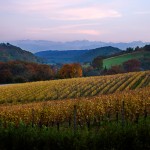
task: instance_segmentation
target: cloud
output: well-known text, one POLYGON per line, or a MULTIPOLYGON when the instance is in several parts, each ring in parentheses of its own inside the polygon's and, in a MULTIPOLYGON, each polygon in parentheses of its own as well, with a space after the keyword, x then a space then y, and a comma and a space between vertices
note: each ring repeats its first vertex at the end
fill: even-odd
POLYGON ((150 11, 136 11, 138 12, 134 12, 134 14, 139 15, 149 15, 150 13, 150 11))
POLYGON ((30 16, 30 15, 38 17, 38 16, 42 17, 46 19, 61 20, 71 20, 69 21, 78 20, 91 20, 95 19, 112 18, 120 17, 122 16, 121 13, 114 9, 109 6, 99 5, 97 5, 94 3, 88 6, 88 2, 91 0, 38 0, 24 1, 26 0, 21 1, 13 0, 15 1, 10 3, 12 4, 7 6, 6 7, 7 3, 3 3, 2 7, 0 7, 1 10, 0 11, 4 10, 5 11, 10 11, 18 13, 26 14, 26 15, 30 16))
POLYGON ((100 35, 100 32, 96 30, 86 29, 88 30, 71 30, 65 31, 65 33, 70 34, 78 34, 91 35, 100 35))
POLYGON ((89 7, 87 8, 68 9, 64 10, 58 15, 60 15, 58 19, 57 17, 56 19, 69 20, 90 20, 97 19, 110 18, 121 17, 122 15, 118 12, 116 10, 110 9, 105 9, 98 7, 89 7))
POLYGON ((27 32, 31 34, 47 34, 52 33, 67 34, 77 34, 92 35, 97 35, 102 34, 97 30, 91 29, 85 28, 87 29, 83 29, 87 26, 91 25, 93 24, 84 24, 80 25, 71 25, 61 26, 46 28, 32 28, 28 29, 28 31, 27 32))

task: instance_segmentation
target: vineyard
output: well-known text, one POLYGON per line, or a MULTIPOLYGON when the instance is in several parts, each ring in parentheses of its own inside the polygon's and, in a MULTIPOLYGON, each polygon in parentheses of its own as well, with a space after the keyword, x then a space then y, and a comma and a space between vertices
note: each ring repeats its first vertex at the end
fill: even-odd
POLYGON ((28 83, 12 85, 5 86, 1 86, 0 89, 0 102, 1 104, 12 103, 24 103, 41 101, 58 100, 77 98, 83 97, 86 98, 86 97, 99 96, 105 94, 111 94, 115 92, 117 92, 131 90, 137 89, 149 86, 150 84, 150 71, 147 71, 143 72, 138 72, 122 74, 106 76, 95 77, 79 78, 68 79, 58 80, 45 81, 28 83))
POLYGON ((89 149, 87 150, 94 149, 114 149, 118 150, 123 149, 123 150, 130 149, 150 149, 150 125, 150 71, 139 72, 106 76, 70 79, 28 83, 22 84, 2 86, 0 88, 0 149, 51 149, 55 150, 64 149, 89 149))
POLYGON ((74 113, 76 113, 76 119, 79 126, 92 124, 99 123, 103 121, 119 121, 122 115, 122 111, 124 111, 124 117, 125 121, 136 122, 142 117, 146 119, 150 111, 150 86, 145 88, 126 92, 127 91, 107 95, 103 95, 98 97, 84 98, 72 100, 55 101, 41 102, 35 103, 35 102, 27 104, 9 105, 0 106, 0 117, 2 122, 6 125, 10 122, 14 122, 17 126, 21 121, 28 125, 32 124, 41 125, 51 126, 55 125, 66 124, 69 126, 74 122, 74 113), (122 107, 123 102, 124 106, 122 107))

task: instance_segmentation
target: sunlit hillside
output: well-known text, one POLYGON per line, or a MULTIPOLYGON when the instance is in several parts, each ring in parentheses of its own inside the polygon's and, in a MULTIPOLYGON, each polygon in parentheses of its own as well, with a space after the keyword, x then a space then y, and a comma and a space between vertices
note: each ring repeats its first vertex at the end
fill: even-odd
POLYGON ((122 74, 106 76, 93 77, 68 79, 56 80, 37 82, 28 83, 12 85, 2 86, 0 88, 0 102, 1 104, 6 103, 17 103, 19 102, 24 103, 36 101, 60 100, 61 99, 74 98, 87 97, 105 94, 108 94, 121 91, 127 90, 131 90, 140 88, 145 87, 150 85, 150 71, 145 71, 141 72, 137 72, 122 74))

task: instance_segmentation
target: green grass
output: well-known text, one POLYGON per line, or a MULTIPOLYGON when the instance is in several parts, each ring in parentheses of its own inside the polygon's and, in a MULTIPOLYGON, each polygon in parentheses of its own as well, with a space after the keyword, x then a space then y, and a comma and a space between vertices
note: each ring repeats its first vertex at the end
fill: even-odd
POLYGON ((134 124, 128 123, 124 127, 119 123, 110 123, 103 127, 101 126, 89 130, 86 128, 82 129, 78 129, 75 133, 72 129, 63 129, 59 131, 53 127, 47 127, 43 126, 40 128, 37 126, 31 127, 33 126, 27 126, 22 123, 16 128, 12 123, 7 127, 0 125, 0 149, 3 150, 27 150, 25 149, 32 150, 70 150, 107 150, 125 150, 129 149, 136 150, 150 149, 150 129, 149 122, 147 119, 147 122, 143 124, 142 122, 138 124, 134 124))
POLYGON ((131 53, 118 56, 109 58, 108 59, 104 59, 103 63, 103 67, 107 66, 105 67, 108 69, 112 66, 117 65, 121 65, 122 63, 131 59, 139 59, 143 57, 150 57, 150 52, 134 52, 136 53, 131 53))

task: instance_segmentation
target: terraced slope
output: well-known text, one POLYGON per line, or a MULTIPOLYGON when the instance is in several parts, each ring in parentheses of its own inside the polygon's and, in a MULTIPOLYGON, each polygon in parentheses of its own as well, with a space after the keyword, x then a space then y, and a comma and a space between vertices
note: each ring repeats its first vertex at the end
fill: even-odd
POLYGON ((36 101, 40 101, 57 100, 73 98, 86 97, 112 93, 120 91, 136 89, 148 86, 150 85, 150 71, 145 71, 147 72, 139 72, 122 74, 107 76, 92 77, 82 78, 67 79, 61 80, 57 80, 38 82, 28 83, 15 85, 1 86, 0 89, 0 102, 1 104, 8 103, 24 103, 36 101))

